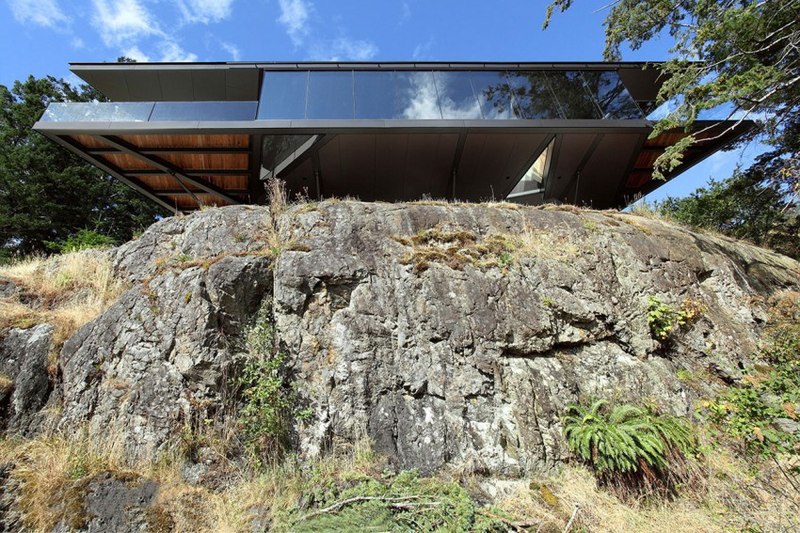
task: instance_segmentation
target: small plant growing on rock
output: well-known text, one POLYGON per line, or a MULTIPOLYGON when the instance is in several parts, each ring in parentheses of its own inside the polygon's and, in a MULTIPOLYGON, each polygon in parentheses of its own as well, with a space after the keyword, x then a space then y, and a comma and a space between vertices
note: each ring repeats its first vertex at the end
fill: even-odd
POLYGON ((601 486, 606 487, 623 499, 629 500, 652 494, 663 496, 675 496, 680 485, 693 481, 697 476, 697 469, 689 462, 698 452, 698 446, 690 427, 677 417, 657 413, 653 408, 625 404, 610 407, 605 400, 597 400, 587 406, 572 404, 567 407, 564 433, 569 447, 579 460, 591 468, 601 486))
POLYGON ((676 310, 656 297, 650 295, 647 300, 648 304, 647 320, 651 335, 654 339, 660 342, 666 341, 679 329, 697 320, 705 311, 705 307, 700 303, 692 299, 688 298, 683 301, 680 308, 676 310))
POLYGON ((765 331, 765 341, 756 358, 766 363, 746 369, 742 380, 737 384, 723 391, 713 399, 704 401, 700 409, 721 433, 734 440, 741 452, 758 458, 773 460, 776 464, 785 459, 788 463, 789 469, 781 469, 794 489, 800 493, 800 334, 800 293, 788 292, 773 298, 769 324, 765 331))
POLYGON ((245 363, 237 382, 242 403, 239 413, 239 421, 243 434, 245 447, 257 465, 276 459, 285 452, 290 444, 290 433, 293 422, 297 419, 309 419, 312 413, 307 409, 300 410, 297 406, 297 396, 290 384, 286 364, 286 354, 280 351, 276 345, 271 305, 264 303, 258 313, 255 322, 246 334, 246 346, 250 356, 245 363))

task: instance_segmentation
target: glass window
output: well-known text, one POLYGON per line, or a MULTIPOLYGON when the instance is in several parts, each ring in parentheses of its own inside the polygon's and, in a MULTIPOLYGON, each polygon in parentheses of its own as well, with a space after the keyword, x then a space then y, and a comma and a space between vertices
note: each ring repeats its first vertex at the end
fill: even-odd
POLYGON ((394 115, 394 72, 388 71, 355 71, 354 76, 355 106, 355 119, 382 119, 401 118, 394 115))
POLYGON ((44 122, 63 122, 106 121, 129 122, 140 122, 147 121, 153 109, 153 102, 104 102, 66 103, 54 102, 49 105, 40 120, 44 122))
POLYGON ((436 86, 443 118, 448 119, 482 119, 480 102, 476 97, 471 83, 472 72, 458 71, 439 71, 434 73, 436 86))
POLYGON ((432 72, 426 71, 358 71, 354 73, 355 81, 355 117, 361 119, 442 119, 438 96, 432 72))
POLYGON ((309 76, 308 99, 306 118, 311 119, 352 119, 354 115, 353 71, 312 71, 309 76))
POLYGON ((406 71, 397 71, 394 76, 394 105, 396 118, 411 119, 441 119, 442 115, 438 99, 438 95, 432 72, 406 71))
POLYGON ((544 181, 548 168, 554 140, 552 140, 529 168, 508 196, 510 197, 543 191, 544 181))
POLYGON ((504 72, 484 71, 477 71, 472 73, 471 79, 475 94, 479 101, 484 119, 508 119, 512 118, 511 106, 511 88, 506 77, 504 72))
POLYGON ((274 171, 282 162, 311 138, 311 135, 264 135, 262 143, 262 167, 269 172, 274 171))
POLYGON ((598 102, 603 114, 603 118, 628 119, 643 118, 643 114, 621 81, 617 73, 613 71, 587 71, 582 74, 588 90, 598 102))
POLYGON ((580 72, 574 71, 556 71, 547 73, 548 80, 566 119, 594 119, 601 118, 599 110, 596 103, 587 90, 580 72))
POLYGON ((309 73, 305 71, 291 72, 269 72, 264 72, 264 77, 258 111, 258 119, 301 119, 306 117, 305 109, 308 79, 309 73))
POLYGON ((150 121, 223 121, 234 120, 249 121, 255 119, 257 102, 157 102, 150 117, 150 121))
POLYGON ((513 109, 515 118, 532 119, 552 119, 561 118, 560 112, 548 83, 546 76, 540 71, 530 71, 528 72, 509 72, 508 77, 513 97, 513 109))

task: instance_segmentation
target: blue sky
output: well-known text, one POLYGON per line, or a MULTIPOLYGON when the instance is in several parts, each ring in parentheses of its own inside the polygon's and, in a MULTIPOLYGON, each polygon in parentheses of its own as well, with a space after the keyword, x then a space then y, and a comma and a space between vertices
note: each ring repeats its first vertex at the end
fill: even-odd
MULTIPOLYGON (((5 0, 0 6, 0 84, 8 85, 31 74, 38 77, 50 74, 77 82, 67 69, 70 61, 114 61, 122 54, 141 61, 397 60, 536 61, 596 61, 602 59, 604 6, 608 1, 581 0, 565 14, 556 14, 548 31, 540 29, 548 1, 538 0, 479 2, 468 0, 402 0, 395 1, 313 0, 5 0)), ((718 153, 655 192, 650 198, 686 195, 711 177, 726 178, 738 162, 745 165, 762 149, 757 144, 725 153, 718 153)), ((638 51, 624 50, 624 60, 662 60, 668 58, 669 39, 651 42, 638 51)))

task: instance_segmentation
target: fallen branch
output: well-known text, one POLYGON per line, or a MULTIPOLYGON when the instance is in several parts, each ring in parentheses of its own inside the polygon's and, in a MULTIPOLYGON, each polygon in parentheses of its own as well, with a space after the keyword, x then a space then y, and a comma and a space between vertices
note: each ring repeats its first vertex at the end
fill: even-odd
POLYGON ((369 501, 373 501, 377 500, 387 502, 400 502, 412 500, 421 498, 417 495, 401 497, 362 496, 352 497, 335 503, 330 506, 307 514, 298 519, 297 522, 304 521, 326 513, 335 512, 348 505, 359 502, 369 501))
POLYGON ((563 533, 568 533, 571 529, 574 521, 577 515, 580 508, 579 504, 575 504, 575 507, 571 517, 566 525, 564 530, 563 533))

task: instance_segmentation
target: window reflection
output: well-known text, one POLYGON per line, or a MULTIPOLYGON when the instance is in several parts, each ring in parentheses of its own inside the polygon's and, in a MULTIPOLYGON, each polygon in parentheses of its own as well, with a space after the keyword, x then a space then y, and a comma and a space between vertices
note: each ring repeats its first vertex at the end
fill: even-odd
POLYGON ((154 102, 98 102, 76 103, 52 102, 48 106, 40 120, 44 122, 80 122, 103 121, 138 122, 147 121, 154 107, 154 102))
POLYGON ((358 71, 354 73, 355 93, 355 118, 360 119, 441 119, 442 115, 439 106, 437 91, 432 72, 406 71, 358 71))
POLYGON ((511 106, 511 90, 504 72, 492 71, 475 71, 471 77, 475 93, 480 105, 482 113, 484 119, 508 119, 512 118, 511 106))
POLYGON ((156 102, 149 120, 154 121, 249 121, 254 119, 256 114, 256 102, 226 102, 156 102))
POLYGON ((399 118, 410 119, 442 119, 442 114, 439 105, 437 91, 432 72, 399 71, 395 73, 395 84, 394 89, 395 103, 402 112, 399 118))
POLYGON ((643 114, 621 81, 617 73, 610 71, 587 71, 582 74, 588 91, 596 98, 603 113, 603 118, 630 119, 643 118, 643 114))
POLYGON ((264 135, 262 143, 262 167, 266 170, 272 172, 289 156, 311 138, 311 135, 264 135))
POLYGON ((595 119, 600 118, 600 113, 596 103, 587 90, 580 72, 570 71, 555 71, 547 73, 547 77, 553 92, 556 96, 564 117, 568 119, 595 119))
POLYGON ((306 97, 309 72, 305 71, 295 72, 265 72, 263 82, 258 114, 258 119, 301 119, 306 117, 306 97))
POLYGON ((472 82, 473 72, 455 71, 440 71, 434 73, 436 86, 438 92, 443 119, 482 119, 480 102, 474 92, 472 82))
POLYGON ((392 116, 394 107, 394 73, 390 71, 356 71, 354 77, 355 119, 374 119, 401 118, 396 116, 392 116))
POLYGON ((642 118, 641 112, 614 71, 350 71, 331 71, 265 72, 258 119, 501 119, 631 119, 642 118))
POLYGON ((306 119, 352 119, 354 115, 353 71, 334 71, 328 72, 312 71, 309 77, 306 113, 306 119))
POLYGON ((561 114, 545 76, 540 70, 530 72, 509 72, 508 77, 513 99, 513 110, 515 118, 532 119, 552 119, 561 118, 561 114))

